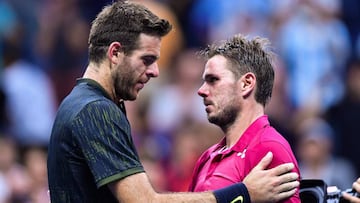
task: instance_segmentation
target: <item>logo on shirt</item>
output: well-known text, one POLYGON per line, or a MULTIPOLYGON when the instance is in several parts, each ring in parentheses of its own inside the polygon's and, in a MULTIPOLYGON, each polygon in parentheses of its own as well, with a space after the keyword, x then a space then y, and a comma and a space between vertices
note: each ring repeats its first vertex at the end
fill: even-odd
POLYGON ((243 196, 238 196, 238 197, 231 201, 230 203, 243 203, 243 196))
POLYGON ((245 154, 247 149, 244 149, 243 152, 238 152, 237 155, 238 156, 243 159, 244 157, 245 159, 245 154))

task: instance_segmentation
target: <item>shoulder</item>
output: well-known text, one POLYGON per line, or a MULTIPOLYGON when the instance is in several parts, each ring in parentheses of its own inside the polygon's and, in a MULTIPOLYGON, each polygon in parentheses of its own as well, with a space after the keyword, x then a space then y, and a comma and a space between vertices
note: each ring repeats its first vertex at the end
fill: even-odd
POLYGON ((275 145, 273 146, 278 147, 290 148, 289 142, 275 129, 271 126, 267 126, 261 134, 260 136, 259 143, 269 146, 275 145))
POLYGON ((259 136, 258 142, 254 143, 252 147, 251 147, 255 153, 256 154, 264 155, 268 152, 270 151, 273 153, 274 157, 272 163, 270 164, 274 166, 276 165, 288 162, 292 162, 296 164, 297 166, 297 162, 295 156, 291 147, 287 140, 279 133, 273 128, 269 126, 264 129, 264 130, 259 136))
POLYGON ((77 84, 73 89, 69 95, 64 99, 60 106, 59 111, 63 108, 66 110, 74 110, 77 114, 92 111, 109 111, 114 113, 118 113, 118 111, 121 111, 114 102, 109 99, 99 90, 88 85, 84 84, 77 84))
POLYGON ((113 120, 125 121, 127 120, 125 115, 117 105, 109 99, 100 93, 90 90, 86 87, 76 86, 72 91, 63 101, 60 105, 57 115, 57 119, 62 120, 67 123, 73 126, 82 125, 87 125, 90 123, 95 123, 104 120, 108 121, 113 120))

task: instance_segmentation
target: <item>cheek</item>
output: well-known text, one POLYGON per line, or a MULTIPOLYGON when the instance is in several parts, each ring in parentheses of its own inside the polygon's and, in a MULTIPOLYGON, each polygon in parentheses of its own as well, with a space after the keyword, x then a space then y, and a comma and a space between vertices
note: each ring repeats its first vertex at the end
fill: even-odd
POLYGON ((220 90, 215 93, 215 95, 216 95, 214 100, 215 100, 216 107, 217 105, 219 108, 223 108, 227 106, 231 103, 233 99, 233 95, 229 94, 229 91, 224 89, 225 90, 220 90))
POLYGON ((144 71, 144 68, 140 65, 142 64, 132 62, 128 60, 126 60, 120 65, 119 66, 117 72, 117 77, 118 77, 123 81, 131 82, 132 83, 136 81, 144 71))
POLYGON ((224 87, 219 87, 214 93, 214 95, 217 95, 217 99, 218 97, 219 101, 222 101, 228 103, 228 102, 233 101, 238 99, 238 93, 236 89, 237 88, 226 86, 222 86, 224 87))
POLYGON ((132 64, 132 66, 131 66, 133 71, 132 71, 134 76, 138 77, 142 77, 140 76, 145 75, 147 68, 147 67, 142 64, 144 63, 134 63, 136 64, 132 64))
POLYGON ((227 90, 225 95, 224 93, 223 96, 219 101, 222 109, 232 109, 232 111, 234 111, 241 112, 242 106, 241 102, 241 98, 236 94, 236 92, 231 91, 227 90))

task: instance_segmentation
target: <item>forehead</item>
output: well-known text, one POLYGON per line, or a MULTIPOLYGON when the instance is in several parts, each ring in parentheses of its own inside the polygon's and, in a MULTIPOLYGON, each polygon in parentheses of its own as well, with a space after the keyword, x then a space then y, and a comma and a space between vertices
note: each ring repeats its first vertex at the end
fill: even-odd
POLYGON ((227 60, 224 56, 218 55, 216 55, 212 57, 206 62, 204 73, 203 76, 205 77, 208 75, 229 76, 233 74, 232 73, 229 69, 228 66, 229 64, 227 60))
POLYGON ((158 57, 160 56, 161 38, 156 36, 147 35, 143 34, 140 34, 139 39, 139 47, 135 50, 133 51, 138 52, 140 52, 154 55, 158 57))

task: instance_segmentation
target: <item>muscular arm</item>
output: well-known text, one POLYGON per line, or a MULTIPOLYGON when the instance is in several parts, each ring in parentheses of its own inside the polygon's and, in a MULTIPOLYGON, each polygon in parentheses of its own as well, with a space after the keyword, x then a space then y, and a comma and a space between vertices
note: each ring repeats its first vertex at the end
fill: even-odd
POLYGON ((113 183, 109 185, 113 193, 116 194, 117 199, 121 202, 131 203, 136 202, 162 203, 169 202, 200 202, 198 203, 205 202, 217 202, 212 192, 194 193, 161 193, 163 194, 156 193, 151 185, 147 176, 145 173, 139 173, 134 175, 129 176, 119 181, 113 183))
MULTIPOLYGON (((272 159, 272 153, 268 153, 248 175, 244 180, 244 184, 246 185, 253 203, 274 202, 287 198, 294 194, 299 183, 297 180, 298 176, 296 173, 289 173, 294 168, 293 164, 284 164, 268 170, 264 170, 270 163, 272 159)), ((149 181, 148 176, 144 173, 140 173, 126 177, 121 180, 109 184, 110 189, 120 202, 132 203, 135 202, 152 202, 156 203, 169 202, 190 202, 198 202, 196 203, 207 202, 216 203, 216 199, 213 192, 192 193, 166 193, 160 194, 155 192, 149 181)))

